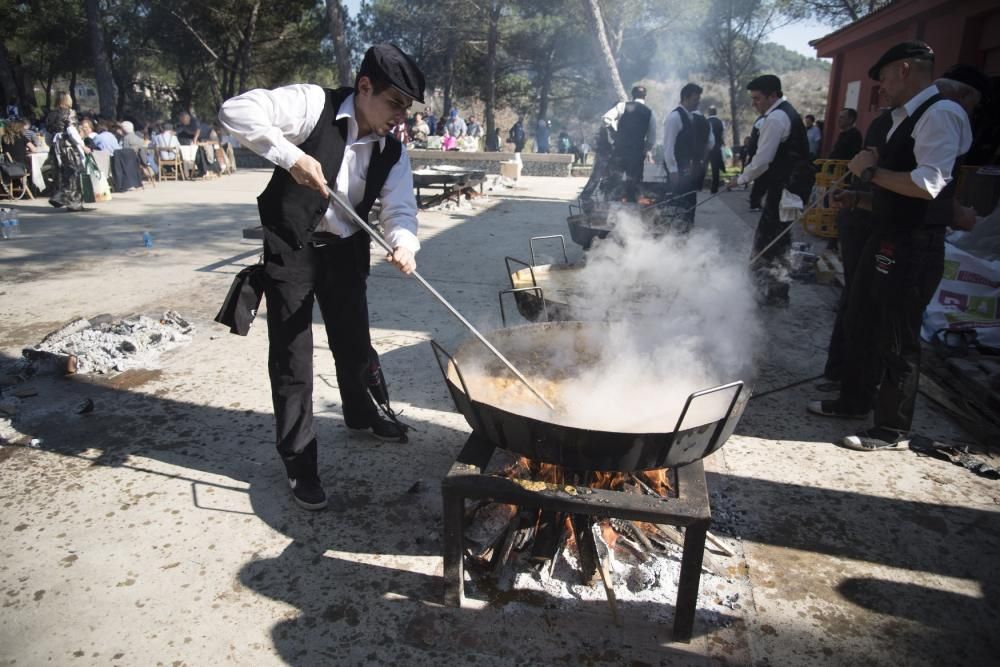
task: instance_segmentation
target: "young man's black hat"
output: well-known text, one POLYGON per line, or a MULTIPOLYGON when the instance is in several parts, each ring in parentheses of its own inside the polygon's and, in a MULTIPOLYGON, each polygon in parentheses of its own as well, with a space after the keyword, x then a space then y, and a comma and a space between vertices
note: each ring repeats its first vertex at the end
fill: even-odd
POLYGON ((357 77, 366 76, 374 80, 380 79, 385 81, 402 93, 422 104, 424 103, 425 77, 416 62, 396 45, 387 43, 373 45, 366 52, 360 68, 357 77))

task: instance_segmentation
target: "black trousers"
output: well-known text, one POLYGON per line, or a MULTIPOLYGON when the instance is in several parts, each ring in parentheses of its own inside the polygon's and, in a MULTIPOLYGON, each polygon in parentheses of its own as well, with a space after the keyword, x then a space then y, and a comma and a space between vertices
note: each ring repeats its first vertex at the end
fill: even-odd
MULTIPOLYGON (((786 233, 772 246, 763 255, 752 268, 757 285, 762 295, 783 298, 787 297, 790 279, 789 272, 789 253, 791 246, 791 235, 786 233)), ((764 208, 754 234, 752 255, 756 256, 787 227, 789 223, 780 221, 779 211, 782 189, 781 185, 768 188, 764 197, 764 208)))
POLYGON ((368 393, 364 374, 368 364, 370 341, 366 288, 370 257, 369 238, 364 232, 319 247, 309 244, 298 250, 277 254, 265 251, 266 297, 269 346, 268 367, 275 415, 277 448, 291 476, 314 473, 316 464, 316 436, 313 418, 313 303, 318 302, 334 358, 345 423, 350 428, 368 428, 377 416, 377 409, 368 393))
POLYGON ((767 182, 763 179, 759 178, 754 180, 751 186, 749 198, 749 202, 750 208, 762 208, 762 201, 767 189, 767 182))
POLYGON ((626 155, 613 155, 609 169, 624 175, 624 190, 623 194, 626 200, 633 203, 638 201, 639 194, 644 172, 645 156, 641 149, 637 151, 631 151, 626 155))
MULTIPOLYGON (((676 176, 670 175, 669 191, 674 195, 685 195, 674 199, 684 211, 682 218, 685 227, 680 231, 688 231, 694 225, 695 214, 697 203, 697 192, 701 189, 698 184, 699 179, 703 179, 704 174, 699 164, 695 164, 689 169, 682 169, 676 176)), ((664 169, 670 174, 665 164, 664 169)))
POLYGON ((720 173, 724 171, 725 167, 721 147, 716 147, 711 150, 709 154, 709 163, 712 172, 711 189, 712 194, 717 193, 720 181, 720 173))
POLYGON ((857 274, 857 268, 866 242, 872 228, 872 220, 870 211, 859 209, 854 210, 840 209, 837 219, 838 241, 844 272, 844 284, 830 341, 824 375, 826 379, 838 381, 842 379, 847 356, 847 337, 846 314, 853 282, 857 274))
POLYGON ((904 230, 876 229, 866 241, 853 283, 846 318, 848 330, 848 361, 842 383, 840 402, 844 409, 862 412, 874 407, 874 425, 907 432, 911 426, 918 386, 921 352, 920 329, 922 316, 942 277, 944 266, 944 227, 904 230))

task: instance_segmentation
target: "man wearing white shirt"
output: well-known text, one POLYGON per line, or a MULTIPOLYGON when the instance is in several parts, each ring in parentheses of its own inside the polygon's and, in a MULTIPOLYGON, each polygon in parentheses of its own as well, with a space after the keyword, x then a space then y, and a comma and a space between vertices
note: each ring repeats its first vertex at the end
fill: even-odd
POLYGON ((949 218, 933 215, 932 201, 940 197, 952 180, 957 159, 971 148, 972 136, 968 116, 960 105, 943 97, 933 82, 934 53, 926 43, 915 41, 895 45, 869 70, 870 77, 880 82, 882 92, 892 108, 892 124, 881 150, 862 150, 847 165, 852 174, 872 186, 872 195, 862 205, 871 206, 874 228, 866 244, 851 289, 847 320, 851 369, 845 375, 838 399, 810 402, 809 411, 826 416, 865 417, 874 406, 874 427, 843 438, 842 446, 863 452, 896 447, 906 440, 912 421, 919 377, 921 344, 919 333, 923 313, 943 275, 945 225, 949 218))
POLYGON ((636 85, 631 89, 632 101, 619 103, 610 109, 603 117, 603 123, 613 137, 612 161, 608 169, 625 175, 625 196, 628 201, 636 202, 639 194, 639 185, 642 181, 645 161, 651 161, 651 151, 656 142, 656 131, 654 114, 645 101, 647 93, 645 87, 636 85))
POLYGON ((761 75, 748 84, 753 106, 764 117, 754 157, 741 174, 730 182, 729 188, 758 180, 765 191, 764 209, 754 235, 753 254, 757 255, 774 240, 778 239, 753 267, 763 303, 774 306, 788 306, 789 300, 788 255, 791 245, 790 235, 782 233, 788 225, 780 220, 779 209, 783 191, 787 189, 807 203, 815 176, 809 156, 808 142, 803 121, 795 109, 783 96, 780 79, 773 75, 761 75))
POLYGON ((681 104, 668 114, 664 123, 664 164, 671 190, 675 194, 688 194, 680 200, 687 211, 685 217, 688 229, 694 223, 694 209, 697 204, 697 192, 700 188, 699 179, 703 180, 704 172, 702 167, 710 150, 714 145, 714 139, 706 121, 702 118, 697 119, 693 116, 700 103, 702 88, 694 83, 688 83, 681 89, 681 104))
POLYGON ((380 416, 367 390, 370 342, 366 289, 370 258, 369 236, 328 200, 326 186, 349 198, 359 216, 366 219, 376 199, 382 200, 381 219, 393 251, 386 259, 404 273, 412 273, 419 248, 411 166, 405 148, 389 134, 404 119, 414 100, 423 103, 424 76, 414 61, 394 45, 380 44, 367 50, 353 88, 327 89, 305 83, 271 90, 253 90, 225 102, 219 120, 246 147, 277 164, 273 177, 257 201, 264 232, 265 282, 269 343, 269 370, 277 431, 277 447, 285 465, 294 498, 304 509, 317 510, 326 506, 326 496, 318 476, 317 443, 312 410, 313 367, 312 316, 314 298, 319 303, 335 362, 345 424, 350 430, 367 431, 383 439, 399 439, 405 434, 401 426, 380 416))

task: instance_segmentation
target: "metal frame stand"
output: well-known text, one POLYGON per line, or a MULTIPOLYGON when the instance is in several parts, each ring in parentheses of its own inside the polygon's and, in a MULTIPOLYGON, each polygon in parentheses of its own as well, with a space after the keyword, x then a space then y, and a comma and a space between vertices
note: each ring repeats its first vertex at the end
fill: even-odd
POLYGON ((684 541, 672 636, 675 641, 689 642, 692 634, 707 532, 711 521, 711 512, 703 465, 701 461, 676 469, 677 498, 659 499, 644 495, 578 487, 578 493, 571 494, 552 484, 542 491, 530 491, 512 480, 483 472, 494 454, 496 447, 473 432, 441 484, 443 503, 443 546, 445 601, 448 605, 461 607, 465 599, 464 578, 464 557, 465 501, 487 499, 519 506, 596 517, 610 517, 685 527, 684 541))

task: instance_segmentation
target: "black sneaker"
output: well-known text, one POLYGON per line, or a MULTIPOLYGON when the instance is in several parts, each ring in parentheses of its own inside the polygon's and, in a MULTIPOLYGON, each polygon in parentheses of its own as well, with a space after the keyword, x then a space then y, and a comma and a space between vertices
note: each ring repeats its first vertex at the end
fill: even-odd
POLYGON ((862 419, 868 416, 868 411, 863 412, 848 410, 841 406, 837 400, 821 400, 817 401, 810 401, 807 405, 807 411, 821 416, 846 418, 855 419, 862 419))
POLYGON ((290 488, 294 499, 299 506, 307 510, 315 511, 324 509, 327 505, 327 497, 323 489, 318 476, 309 476, 298 478, 288 478, 290 488))
POLYGON ((818 391, 825 393, 839 392, 842 387, 842 383, 839 381, 831 380, 827 380, 816 385, 814 388, 818 391))
POLYGON ((858 451, 872 451, 898 448, 909 441, 907 434, 896 430, 882 427, 875 427, 846 437, 839 443, 843 447, 858 451))
POLYGON ((405 442, 407 439, 406 433, 407 429, 393 421, 379 417, 375 417, 371 426, 359 428, 353 428, 349 427, 351 431, 358 433, 367 433, 383 441, 394 441, 405 442))

